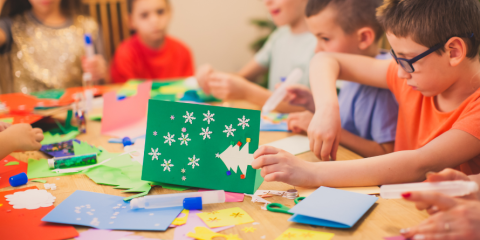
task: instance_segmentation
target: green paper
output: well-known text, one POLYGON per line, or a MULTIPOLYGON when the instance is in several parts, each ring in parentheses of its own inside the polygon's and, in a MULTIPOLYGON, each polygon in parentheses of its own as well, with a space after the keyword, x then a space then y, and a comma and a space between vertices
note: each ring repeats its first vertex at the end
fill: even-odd
POLYGON ((126 184, 115 187, 115 188, 122 189, 129 189, 122 192, 149 192, 151 188, 151 186, 149 182, 142 181, 134 184, 126 184))
POLYGON ((14 118, 1 118, 0 121, 1 122, 9 123, 12 124, 14 120, 14 118))
POLYGON ((7 163, 3 166, 10 166, 19 165, 20 163, 16 161, 11 161, 7 163))
POLYGON ((148 192, 144 192, 142 193, 128 197, 123 199, 126 203, 127 202, 131 200, 132 199, 145 196, 148 195, 148 192))
POLYGON ((82 141, 79 143, 78 143, 75 141, 73 141, 74 155, 79 156, 79 155, 94 154, 100 155, 101 153, 101 151, 97 148, 92 146, 87 143, 82 141))
POLYGON ((142 180, 192 187, 222 190, 233 192, 253 194, 263 181, 258 170, 252 168, 253 154, 258 148, 260 127, 260 111, 183 103, 149 100, 146 138, 142 176, 142 180), (208 129, 211 133, 208 138, 200 135, 208 129), (235 130, 232 135, 224 132, 227 127, 235 130), (210 113, 213 117, 209 124, 206 116, 210 113), (187 112, 196 119, 188 121, 187 112), (170 134, 175 142, 170 142, 166 140, 170 134), (181 140, 184 136, 189 139, 186 144, 181 140), (199 162, 193 163, 195 157, 199 162), (241 148, 236 144, 241 142, 241 148), (155 151, 161 154, 156 156, 155 151), (242 125, 242 121, 248 123, 242 125))
POLYGON ((103 116, 103 114, 99 113, 101 114, 97 114, 93 115, 95 114, 90 114, 88 117, 89 120, 94 121, 101 121, 103 116))
POLYGON ((58 100, 64 95, 65 91, 64 89, 53 89, 49 90, 31 93, 31 95, 41 99, 54 99, 58 100))
POLYGON ((152 185, 161 186, 163 188, 178 191, 184 191, 192 188, 190 187, 182 186, 170 184, 154 182, 152 182, 152 185))
POLYGON ((47 181, 42 179, 41 179, 35 179, 33 180, 30 181, 32 182, 47 183, 47 181))
POLYGON ((49 166, 48 168, 48 163, 46 159, 35 160, 33 159, 28 159, 27 175, 29 179, 33 178, 37 178, 54 177, 72 175, 78 173, 56 173, 50 170, 49 166))
POLYGON ((89 169, 84 172, 88 177, 96 183, 98 184, 116 186, 120 184, 127 184, 130 180, 128 177, 123 174, 122 173, 120 169, 104 166, 100 166, 93 168, 89 169))
POLYGON ((70 132, 64 135, 57 134, 51 135, 53 134, 49 132, 45 132, 44 135, 44 139, 41 143, 42 145, 46 145, 56 143, 70 140, 75 139, 76 136, 80 134, 79 131, 73 130, 75 131, 70 131, 70 132))

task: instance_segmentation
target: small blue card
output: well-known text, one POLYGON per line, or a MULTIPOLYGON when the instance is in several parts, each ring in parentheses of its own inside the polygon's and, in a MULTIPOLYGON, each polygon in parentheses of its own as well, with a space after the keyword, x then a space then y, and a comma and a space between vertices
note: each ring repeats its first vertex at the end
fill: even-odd
POLYGON ((288 220, 290 221, 305 224, 313 225, 336 228, 352 228, 358 220, 367 212, 378 199, 377 197, 373 196, 325 187, 321 187, 313 193, 291 209, 290 212, 295 214, 288 220))
POLYGON ((184 208, 178 207, 154 209, 130 209, 130 204, 123 201, 124 197, 85 191, 77 190, 56 207, 42 219, 42 221, 65 224, 89 226, 100 229, 131 230, 165 231, 173 221, 180 213, 184 208))
POLYGON ((260 129, 260 131, 271 131, 288 132, 288 124, 287 122, 288 114, 270 113, 269 114, 261 116, 260 129))

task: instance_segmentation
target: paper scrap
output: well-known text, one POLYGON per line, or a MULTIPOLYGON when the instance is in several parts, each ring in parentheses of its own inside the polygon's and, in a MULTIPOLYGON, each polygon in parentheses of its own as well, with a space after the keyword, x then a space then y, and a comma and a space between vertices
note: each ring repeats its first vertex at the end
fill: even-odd
POLYGON ((11 161, 7 163, 3 166, 10 166, 19 165, 20 163, 16 161, 11 161))
MULTIPOLYGON (((174 240, 189 240, 194 239, 186 236, 187 233, 193 231, 195 227, 208 227, 197 215, 197 213, 201 213, 201 211, 195 210, 190 210, 189 213, 188 219, 186 224, 179 226, 178 225, 175 229, 174 236, 174 240)), ((215 228, 210 229, 215 232, 217 232, 228 229, 234 227, 233 225, 231 226, 230 226, 215 228)))
POLYGON ((0 118, 0 122, 3 122, 12 124, 14 120, 14 118, 12 117, 8 117, 10 118, 0 118))
POLYGON ((283 233, 278 237, 277 236, 276 240, 302 240, 306 239, 325 240, 329 240, 333 238, 334 234, 332 233, 328 233, 316 231, 306 230, 293 228, 289 228, 283 233))
POLYGON ((177 216, 177 217, 172 223, 172 225, 174 225, 178 226, 186 224, 189 214, 189 210, 185 209, 177 216))
POLYGON ((231 235, 226 235, 215 232, 205 227, 197 227, 193 230, 195 230, 195 232, 190 232, 186 234, 189 237, 200 240, 211 240, 214 238, 219 237, 223 238, 227 240, 242 240, 237 235, 229 234, 231 235))
POLYGON ((33 179, 35 180, 31 180, 31 182, 46 183, 47 183, 47 181, 42 179, 33 179))
POLYGON ((44 190, 31 189, 21 192, 15 192, 14 194, 5 196, 10 205, 12 205, 14 209, 36 209, 42 207, 47 207, 52 206, 56 198, 50 193, 44 190))
POLYGON ((307 136, 300 135, 297 135, 289 137, 270 143, 264 145, 268 146, 272 146, 281 149, 294 155, 297 155, 310 151, 310 149, 309 140, 307 136))
POLYGON ((253 233, 256 229, 257 228, 250 227, 246 227, 241 230, 245 232, 245 233, 249 233, 249 232, 253 233))
POLYGON ((236 208, 232 208, 216 211, 196 214, 211 228, 227 226, 234 225, 239 225, 247 223, 251 223, 255 221, 242 209, 238 207, 234 207, 236 208))

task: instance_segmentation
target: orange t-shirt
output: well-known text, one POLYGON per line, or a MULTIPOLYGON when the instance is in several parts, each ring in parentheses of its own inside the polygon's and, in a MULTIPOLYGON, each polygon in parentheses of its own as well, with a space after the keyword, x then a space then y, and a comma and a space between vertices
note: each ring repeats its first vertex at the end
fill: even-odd
MULTIPOLYGON (((419 149, 440 135, 452 129, 456 129, 465 131, 480 140, 480 88, 465 100, 462 103, 458 108, 450 112, 441 112, 437 110, 434 101, 434 97, 428 97, 424 96, 418 91, 414 90, 406 84, 406 80, 402 79, 397 76, 398 64, 393 60, 389 67, 387 75, 387 82, 389 88, 395 96, 399 105, 399 109, 395 147, 395 151, 410 150, 419 149)), ((480 173, 480 155, 456 167, 456 169, 466 174, 476 174, 480 173)))
POLYGON ((189 77, 194 74, 194 67, 192 55, 188 47, 180 41, 168 36, 165 37, 164 44, 158 49, 152 49, 142 43, 138 35, 133 35, 132 37, 124 41, 117 49, 111 65, 111 75, 113 83, 122 83, 132 79, 169 79, 174 78, 189 77))

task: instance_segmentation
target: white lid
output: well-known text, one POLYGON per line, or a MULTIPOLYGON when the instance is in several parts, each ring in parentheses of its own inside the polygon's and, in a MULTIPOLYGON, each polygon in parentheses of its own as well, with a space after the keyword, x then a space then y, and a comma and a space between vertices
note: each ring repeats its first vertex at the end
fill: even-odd
POLYGON ((47 161, 49 168, 53 169, 54 167, 55 159, 53 158, 49 159, 47 161))

